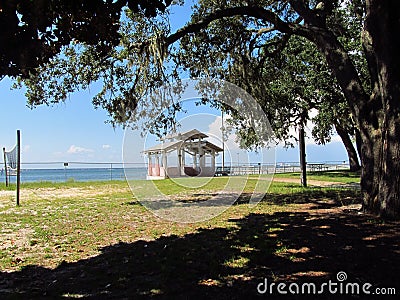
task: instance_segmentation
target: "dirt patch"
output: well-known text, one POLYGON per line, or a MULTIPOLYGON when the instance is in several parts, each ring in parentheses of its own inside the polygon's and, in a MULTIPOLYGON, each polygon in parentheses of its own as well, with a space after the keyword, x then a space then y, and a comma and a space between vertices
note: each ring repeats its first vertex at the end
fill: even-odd
MULTIPOLYGON (((75 198, 92 197, 105 195, 110 194, 116 192, 125 192, 119 188, 105 185, 106 186, 93 186, 77 187, 55 188, 47 188, 25 189, 21 189, 20 193, 20 197, 22 201, 31 199, 32 197, 37 198, 52 200, 62 198, 75 198)), ((15 191, 0 191, 0 199, 3 198, 15 197, 15 191)), ((130 191, 127 188, 126 191, 130 191)))
MULTIPOLYGON (((347 184, 335 182, 327 181, 314 180, 308 179, 307 184, 312 186, 329 187, 337 187, 344 188, 351 187, 355 188, 359 187, 359 184, 347 184)), ((301 183, 300 179, 292 178, 274 177, 273 180, 274 182, 293 183, 301 184, 301 183)))
POLYGON ((102 189, 98 190, 88 187, 90 188, 41 188, 33 190, 30 192, 34 195, 41 198, 51 199, 60 198, 68 198, 87 197, 100 195, 105 193, 105 190, 102 189))
POLYGON ((4 197, 11 196, 15 195, 16 192, 14 191, 8 191, 0 190, 0 197, 4 197))
POLYGON ((28 228, 23 228, 19 229, 14 232, 1 232, 2 237, 0 241, 0 250, 2 250, 7 249, 11 247, 24 248, 29 247, 31 242, 31 236, 32 238, 34 232, 32 229, 28 228))

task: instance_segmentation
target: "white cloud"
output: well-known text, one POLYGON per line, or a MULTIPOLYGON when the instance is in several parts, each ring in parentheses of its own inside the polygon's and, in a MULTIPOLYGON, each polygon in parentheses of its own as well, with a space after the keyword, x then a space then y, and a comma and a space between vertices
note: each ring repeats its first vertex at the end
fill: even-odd
MULTIPOLYGON (((205 134, 209 135, 209 136, 208 140, 213 143, 221 147, 222 147, 222 135, 221 131, 222 123, 222 118, 219 116, 215 117, 215 121, 208 125, 208 132, 205 134)), ((231 151, 234 150, 238 150, 240 149, 238 143, 234 142, 236 141, 236 134, 233 132, 228 135, 228 139, 225 143, 225 148, 231 151)), ((224 121, 224 125, 227 126, 227 125, 224 121)))
POLYGON ((102 149, 106 150, 111 148, 111 145, 107 144, 103 144, 102 147, 102 149))
MULTIPOLYGON (((310 122, 308 122, 305 127, 305 136, 306 134, 305 140, 306 146, 313 145, 318 145, 312 136, 312 128, 315 126, 310 122)), ((298 128, 292 127, 289 129, 289 133, 298 139, 299 135, 298 128)), ((334 143, 341 142, 341 140, 339 136, 335 133, 331 136, 331 140, 330 143, 334 143)), ((287 141, 292 143, 295 145, 299 144, 298 143, 294 138, 292 138, 287 140, 287 141)), ((278 146, 284 146, 286 142, 279 142, 278 146)))
POLYGON ((24 145, 22 148, 22 152, 25 153, 29 151, 31 147, 30 145, 24 145))
MULTIPOLYGON (((313 145, 318 145, 315 141, 312 136, 312 131, 315 126, 311 120, 308 120, 305 126, 305 133, 306 137, 305 138, 306 146, 313 145)), ((289 132, 289 134, 297 138, 299 137, 299 135, 298 128, 294 127, 290 127, 289 132)), ((342 142, 341 138, 335 133, 332 134, 330 143, 333 143, 342 142)), ((310 119, 314 118, 318 113, 317 109, 314 109, 310 110, 309 115, 310 119)), ((295 145, 297 145, 296 139, 292 138, 287 140, 287 141, 292 143, 295 145)), ((278 146, 284 146, 286 142, 279 142, 278 146)))
POLYGON ((73 145, 71 145, 69 149, 67 151, 68 154, 75 154, 86 153, 90 153, 95 152, 91 149, 85 148, 73 145))

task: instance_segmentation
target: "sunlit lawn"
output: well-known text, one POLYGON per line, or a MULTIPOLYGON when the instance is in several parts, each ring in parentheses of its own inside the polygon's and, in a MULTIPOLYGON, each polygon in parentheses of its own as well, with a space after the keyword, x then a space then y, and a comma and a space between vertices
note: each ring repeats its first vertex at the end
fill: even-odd
MULTIPOLYGON (((153 240, 165 235, 176 235, 180 236, 198 231, 202 228, 234 226, 229 219, 242 217, 252 213, 272 213, 291 209, 293 194, 301 202, 311 194, 336 193, 334 189, 303 188, 296 184, 273 183, 265 199, 254 208, 246 204, 246 196, 253 191, 257 180, 251 177, 247 182, 242 195, 235 205, 216 218, 203 222, 191 224, 172 223, 158 218, 136 201, 126 182, 86 182, 50 183, 46 182, 23 184, 21 192, 21 207, 15 207, 14 196, 10 188, 0 193, 0 221, 1 227, 0 250, 0 268, 4 270, 18 270, 30 264, 55 267, 64 261, 70 262, 98 254, 101 247, 121 242, 128 243, 139 239, 146 240, 153 240), (278 197, 280 201, 267 201, 278 197)), ((154 181, 154 183, 161 191, 168 194, 180 194, 188 195, 197 190, 178 185, 173 180, 154 181)), ((201 190, 218 191, 225 186, 229 177, 212 178, 201 190)), ((144 182, 138 181, 132 184, 140 185, 144 182)))

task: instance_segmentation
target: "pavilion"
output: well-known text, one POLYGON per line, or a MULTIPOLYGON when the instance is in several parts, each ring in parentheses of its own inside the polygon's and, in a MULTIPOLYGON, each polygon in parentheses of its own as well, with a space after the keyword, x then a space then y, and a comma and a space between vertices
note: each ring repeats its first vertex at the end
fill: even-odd
POLYGON ((206 140, 207 135, 195 129, 182 133, 169 134, 160 139, 161 143, 147 149, 143 152, 148 158, 148 170, 147 179, 160 179, 191 176, 208 177, 214 176, 215 172, 215 158, 223 149, 216 145, 206 140), (189 164, 186 163, 192 158, 189 164))

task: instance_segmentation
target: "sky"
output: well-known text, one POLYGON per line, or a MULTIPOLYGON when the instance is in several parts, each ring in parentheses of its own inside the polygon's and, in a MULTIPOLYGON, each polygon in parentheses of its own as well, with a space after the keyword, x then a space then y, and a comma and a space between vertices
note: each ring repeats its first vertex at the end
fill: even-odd
MULTIPOLYGON (((40 106, 32 110, 26 106, 25 90, 23 88, 11 90, 12 82, 9 78, 5 78, 0 81, 0 147, 9 150, 15 145, 17 129, 21 130, 21 158, 22 164, 37 162, 55 162, 51 167, 62 167, 61 162, 122 162, 123 158, 122 153, 124 138, 124 131, 121 127, 114 128, 109 124, 105 123, 109 118, 104 110, 100 109, 94 110, 91 100, 97 89, 94 85, 90 90, 78 92, 71 95, 65 103, 54 106, 40 106)), ((191 106, 187 116, 181 115, 181 119, 188 118, 185 122, 185 129, 195 128, 213 135, 220 126, 220 112, 210 109, 191 106), (210 117, 197 119, 192 116, 198 114, 210 114, 210 117)), ((347 160, 345 148, 336 135, 332 142, 325 146, 317 146, 311 139, 307 139, 307 161, 312 162, 343 161, 347 160)), ((174 9, 171 24, 172 28, 178 28, 184 24, 190 15, 190 0, 186 6, 174 9)), ((277 162, 299 162, 298 148, 284 149, 280 146, 276 150, 275 158, 277 162)), ((245 152, 235 149, 232 142, 231 149, 234 154, 232 160, 245 159, 245 152)), ((143 162, 143 158, 139 156, 130 158, 136 162, 143 162)))

